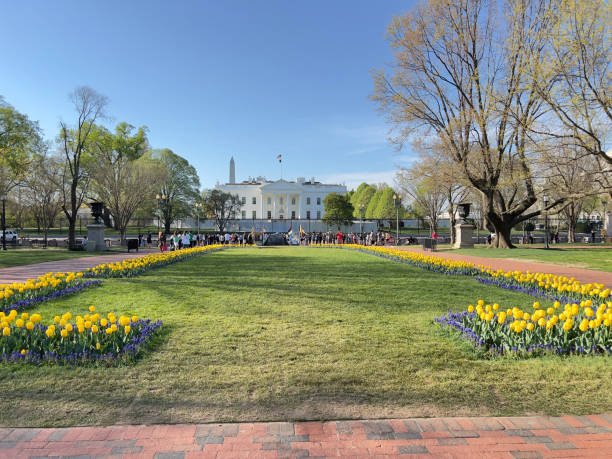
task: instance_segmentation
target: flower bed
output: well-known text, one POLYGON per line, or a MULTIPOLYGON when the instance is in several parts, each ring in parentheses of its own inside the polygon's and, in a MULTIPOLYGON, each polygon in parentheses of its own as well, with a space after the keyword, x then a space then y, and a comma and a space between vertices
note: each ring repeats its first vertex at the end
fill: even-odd
POLYGON ((151 269, 161 267, 190 258, 197 255, 222 249, 225 246, 219 245, 210 245, 208 246, 198 247, 160 253, 151 254, 118 262, 103 264, 91 268, 87 268, 83 273, 84 277, 93 278, 107 278, 132 277, 143 273, 151 269))
POLYGON ((137 316, 128 317, 123 315, 119 317, 110 312, 106 318, 95 312, 95 306, 90 306, 88 314, 76 317, 74 322, 70 322, 72 315, 69 311, 61 316, 55 316, 49 325, 42 324, 43 319, 40 314, 18 314, 14 309, 8 314, 0 312, 0 360, 11 362, 22 361, 32 363, 64 363, 77 364, 94 362, 113 363, 128 363, 134 361, 141 349, 162 325, 161 321, 140 320, 137 316))
POLYGON ((52 291, 46 295, 37 296, 21 300, 11 304, 8 308, 5 308, 3 312, 7 315, 12 310, 24 310, 38 303, 70 294, 76 293, 86 288, 94 286, 99 286, 102 282, 99 280, 86 280, 88 281, 81 282, 66 288, 52 291))
POLYGON ((344 248, 353 249, 402 262, 428 270, 445 274, 458 275, 465 275, 475 277, 480 282, 510 290, 519 291, 537 297, 565 302, 579 302, 584 300, 603 301, 610 297, 611 290, 600 283, 582 283, 574 278, 570 278, 546 273, 536 273, 517 271, 506 271, 472 263, 448 259, 441 257, 387 247, 352 245, 324 245, 320 247, 344 248))
POLYGON ((482 350, 493 355, 510 353, 527 356, 538 355, 545 353, 566 354, 610 354, 612 347, 612 302, 602 303, 597 306, 590 299, 575 303, 567 303, 561 309, 561 303, 557 301, 547 308, 543 308, 538 301, 528 311, 515 307, 504 310, 498 303, 488 304, 479 299, 476 305, 469 305, 467 310, 457 313, 449 312, 433 320, 442 326, 459 332, 462 337, 472 342, 482 350))
POLYGON ((132 277, 143 273, 153 268, 160 267, 198 255, 203 253, 221 249, 222 245, 212 245, 203 247, 199 247, 170 252, 160 253, 134 258, 115 263, 102 264, 93 268, 89 268, 82 272, 54 273, 49 273, 39 276, 36 280, 30 279, 22 283, 0 284, 0 310, 7 312, 12 309, 22 310, 40 302, 77 292, 89 287, 100 285, 100 280, 86 280, 86 278, 132 277))
POLYGON ((16 282, 9 284, 0 284, 0 310, 7 310, 11 308, 16 308, 42 301, 49 298, 66 294, 85 288, 93 284, 85 282, 83 278, 84 274, 79 272, 77 273, 67 272, 69 273, 56 272, 58 273, 48 273, 38 277, 36 280, 30 279, 22 283, 16 282))

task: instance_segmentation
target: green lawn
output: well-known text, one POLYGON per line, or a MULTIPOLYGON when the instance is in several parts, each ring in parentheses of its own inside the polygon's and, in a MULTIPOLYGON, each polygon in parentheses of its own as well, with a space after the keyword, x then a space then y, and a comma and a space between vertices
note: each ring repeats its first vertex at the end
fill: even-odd
POLYGON ((70 251, 64 248, 30 249, 10 249, 6 251, 0 251, 0 268, 19 266, 43 262, 77 258, 89 256, 109 254, 126 251, 125 246, 119 250, 115 249, 102 252, 70 251))
POLYGON ((567 247, 559 248, 554 246, 549 249, 539 248, 518 248, 514 249, 482 248, 451 250, 454 253, 495 258, 509 258, 524 261, 537 261, 551 263, 578 268, 592 269, 612 272, 612 248, 575 248, 567 247))
POLYGON ((103 368, 87 367, 80 368, 0 364, 0 425, 36 426, 129 423, 154 423, 332 419, 456 415, 586 414, 612 411, 612 358, 555 357, 527 360, 482 360, 464 343, 440 331, 431 319, 449 309, 462 309, 479 298, 500 303, 503 307, 530 304, 532 297, 480 285, 473 279, 426 272, 400 263, 349 250, 304 248, 270 248, 262 249, 233 249, 204 255, 131 279, 104 280, 104 286, 41 305, 37 310, 46 319, 66 310, 83 314, 87 306, 94 303, 100 312, 127 313, 165 321, 165 331, 154 350, 130 367, 103 368))

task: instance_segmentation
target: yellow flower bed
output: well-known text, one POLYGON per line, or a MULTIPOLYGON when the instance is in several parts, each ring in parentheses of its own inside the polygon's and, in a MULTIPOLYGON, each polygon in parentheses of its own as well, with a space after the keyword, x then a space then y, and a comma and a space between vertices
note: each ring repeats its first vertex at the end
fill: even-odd
POLYGON ((115 277, 129 277, 137 275, 149 269, 162 266, 200 254, 220 249, 224 247, 223 245, 209 245, 207 246, 197 247, 167 252, 162 252, 125 260, 118 262, 102 264, 91 268, 87 268, 84 273, 85 277, 100 277, 104 278, 115 277))
POLYGON ((344 248, 355 249, 387 258, 408 263, 428 270, 448 274, 456 274, 469 275, 477 278, 480 282, 545 298, 565 302, 580 301, 586 299, 591 299, 596 301, 605 300, 610 297, 611 289, 600 283, 583 283, 573 277, 561 276, 548 273, 535 273, 516 270, 507 271, 473 263, 448 259, 442 257, 382 246, 340 245, 325 244, 321 247, 344 248))
POLYGON ((517 307, 504 309, 498 303, 486 304, 481 298, 475 305, 469 305, 466 311, 456 313, 450 312, 435 320, 438 324, 459 330, 461 335, 491 353, 500 353, 515 352, 528 354, 546 352, 561 354, 580 353, 610 354, 612 346, 612 302, 603 302, 597 305, 590 298, 579 303, 566 303, 562 308, 560 302, 556 301, 547 308, 541 306, 540 302, 534 302, 531 308, 522 309, 517 307))
POLYGON ((143 320, 135 316, 122 315, 118 317, 112 312, 103 317, 95 311, 95 307, 91 305, 87 314, 76 316, 74 322, 70 321, 73 317, 71 312, 55 316, 47 326, 43 324, 42 314, 29 314, 25 312, 18 314, 16 310, 12 310, 7 314, 0 312, 0 360, 38 362, 44 361, 73 362, 111 360, 119 358, 124 361, 134 359, 140 347, 146 342, 153 332, 162 325, 161 321, 153 323, 149 320, 143 320))

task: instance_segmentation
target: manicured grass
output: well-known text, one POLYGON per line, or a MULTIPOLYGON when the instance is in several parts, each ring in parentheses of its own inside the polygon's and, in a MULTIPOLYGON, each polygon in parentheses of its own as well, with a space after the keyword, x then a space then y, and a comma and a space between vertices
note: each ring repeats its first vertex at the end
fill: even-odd
POLYGON ((524 261, 537 261, 562 265, 577 268, 593 269, 598 270, 612 272, 612 248, 599 248, 596 246, 592 248, 572 248, 567 246, 562 248, 553 246, 549 249, 539 248, 519 248, 513 249, 483 248, 465 249, 453 250, 453 253, 495 258, 509 258, 524 261))
POLYGON ((441 275, 354 251, 335 249, 297 248, 268 248, 264 249, 233 249, 200 256, 136 278, 105 280, 102 287, 41 305, 37 310, 46 319, 70 309, 75 316, 94 303, 100 312, 127 313, 164 321, 165 329, 155 348, 132 366, 115 368, 0 365, 3 395, 0 399, 0 423, 6 425, 37 426, 90 424, 202 422, 364 418, 454 415, 584 414, 606 412, 612 410, 611 358, 555 357, 527 360, 481 360, 466 343, 441 331, 431 320, 449 309, 460 310, 479 298, 500 303, 503 307, 530 304, 532 297, 480 285, 474 279, 441 275))
MULTIPOLYGON (((0 251, 0 268, 26 265, 43 262, 77 258, 98 255, 105 255, 118 252, 118 250, 110 250, 103 252, 71 251, 64 249, 46 248, 48 249, 10 249, 6 251, 0 251)), ((122 247, 120 251, 125 252, 125 247, 122 247)))

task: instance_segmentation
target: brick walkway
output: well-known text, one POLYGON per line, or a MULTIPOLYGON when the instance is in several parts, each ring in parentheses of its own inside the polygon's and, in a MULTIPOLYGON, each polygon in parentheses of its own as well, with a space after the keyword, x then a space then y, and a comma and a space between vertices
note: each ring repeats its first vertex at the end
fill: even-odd
POLYGON ((358 457, 372 457, 387 458, 395 457, 494 458, 536 458, 569 457, 612 458, 612 413, 595 416, 484 418, 445 418, 360 421, 189 425, 125 426, 36 429, 10 428, 0 429, 0 458, 58 457, 108 457, 169 459, 192 458, 358 457))
POLYGON ((113 262, 136 257, 149 253, 156 253, 159 249, 142 249, 138 252, 124 253, 117 253, 106 255, 91 256, 46 262, 0 269, 0 283, 24 282, 28 279, 35 279, 39 276, 51 272, 77 272, 100 264, 113 262))
POLYGON ((556 274, 570 277, 574 277, 582 282, 593 282, 602 283, 609 287, 612 286, 612 272, 608 272, 570 267, 548 263, 527 261, 523 261, 512 259, 480 257, 449 252, 442 251, 438 252, 428 252, 416 247, 400 247, 400 249, 412 251, 460 261, 464 261, 506 270, 516 270, 556 274))

